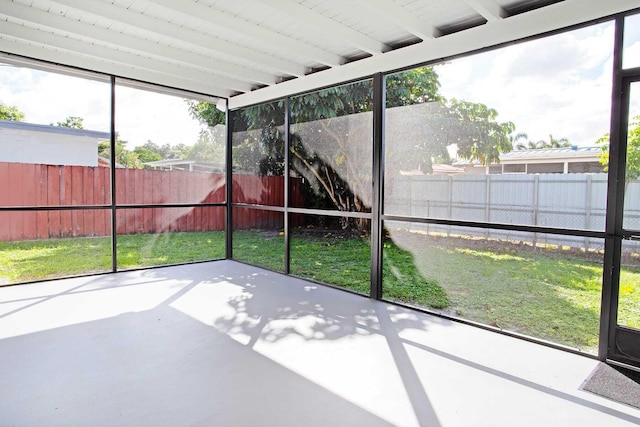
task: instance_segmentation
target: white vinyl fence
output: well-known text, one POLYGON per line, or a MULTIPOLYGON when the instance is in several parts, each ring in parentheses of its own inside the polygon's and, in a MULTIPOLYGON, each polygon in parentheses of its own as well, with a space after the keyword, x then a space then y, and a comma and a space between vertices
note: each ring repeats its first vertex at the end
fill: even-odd
MULTIPOLYGON (((534 174, 472 175, 441 176, 437 175, 405 176, 391 176, 385 183, 385 214, 469 221, 551 227, 567 229, 605 231, 605 221, 607 173, 594 174, 534 174)), ((410 228, 438 233, 455 234, 518 241, 534 244, 552 244, 592 250, 602 248, 605 242, 601 239, 488 229, 489 230, 467 227, 454 227, 430 224, 412 224, 410 228)), ((625 229, 640 229, 640 181, 632 181, 627 186, 625 208, 625 229)), ((636 249, 640 242, 625 242, 625 249, 636 249)))

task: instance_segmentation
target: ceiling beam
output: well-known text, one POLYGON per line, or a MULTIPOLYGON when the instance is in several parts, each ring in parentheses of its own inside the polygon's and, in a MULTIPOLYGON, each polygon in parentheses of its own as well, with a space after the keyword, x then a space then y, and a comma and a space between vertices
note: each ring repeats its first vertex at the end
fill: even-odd
POLYGON ((481 15, 489 22, 494 22, 507 17, 506 11, 498 4, 493 0, 465 0, 465 2, 477 12, 481 15))
POLYGON ((188 0, 177 2, 173 0, 147 0, 151 3, 159 5, 187 17, 201 22, 205 25, 215 25, 228 31, 232 31, 244 36, 252 38, 257 45, 267 49, 277 46, 279 50, 285 50, 288 54, 297 56, 307 62, 316 62, 330 66, 338 66, 345 62, 344 58, 314 46, 238 18, 224 11, 188 0))
POLYGON ((82 56, 66 51, 47 48, 44 46, 15 39, 10 39, 0 35, 0 51, 9 52, 26 57, 49 62, 55 64, 63 63, 68 66, 86 70, 99 70, 103 73, 145 82, 150 82, 168 87, 174 87, 200 94, 215 95, 222 97, 228 97, 234 93, 228 89, 217 87, 201 81, 197 82, 169 76, 152 71, 133 68, 94 57, 82 56))
POLYGON ((433 26, 425 22, 420 20, 400 6, 387 0, 356 0, 362 8, 366 8, 368 12, 376 14, 383 18, 391 21, 398 27, 410 33, 423 40, 431 39, 439 35, 438 30, 433 26))
POLYGON ((342 24, 294 1, 290 0, 258 0, 282 14, 295 18, 296 22, 308 28, 312 28, 314 33, 320 33, 327 37, 344 44, 350 45, 373 55, 380 54, 391 49, 389 46, 371 37, 342 24))
POLYGON ((212 86, 225 87, 235 91, 246 92, 253 88, 250 84, 200 71, 186 68, 151 58, 145 57, 95 44, 88 43, 69 37, 5 21, 2 26, 2 34, 21 40, 37 43, 46 46, 71 52, 85 56, 102 58, 113 62, 163 74, 180 76, 188 80, 212 82, 212 86))
POLYGON ((181 42, 224 55, 232 60, 236 60, 240 63, 249 63, 287 75, 294 76, 304 76, 307 72, 307 68, 303 65, 270 55, 258 50, 234 44, 199 32, 188 30, 161 20, 149 17, 110 3, 106 3, 96 0, 52 0, 52 2, 94 15, 99 18, 103 18, 181 42))
POLYGON ((560 2, 501 20, 489 25, 483 25, 388 52, 383 55, 375 56, 352 62, 343 66, 314 73, 307 76, 231 97, 229 101, 229 108, 233 109, 260 103, 311 90, 317 88, 325 87, 370 76, 378 72, 389 72, 421 63, 440 60, 484 48, 494 46, 597 19, 640 7, 640 0, 618 0, 614 2, 606 2, 599 0, 565 0, 560 2))
POLYGON ((182 65, 190 68, 199 67, 204 71, 227 76, 236 80, 264 84, 273 84, 277 82, 276 76, 246 68, 217 59, 209 58, 184 51, 176 48, 165 46, 121 33, 72 19, 67 18, 63 16, 13 2, 9 3, 0 2, 0 14, 34 24, 52 29, 62 29, 66 32, 101 42, 105 44, 114 45, 119 49, 129 50, 152 55, 162 60, 170 62, 178 62, 182 65))

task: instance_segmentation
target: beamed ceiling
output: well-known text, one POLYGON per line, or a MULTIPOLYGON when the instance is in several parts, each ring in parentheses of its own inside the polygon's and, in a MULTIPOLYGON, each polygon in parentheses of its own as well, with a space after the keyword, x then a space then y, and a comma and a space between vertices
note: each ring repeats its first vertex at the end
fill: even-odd
MULTIPOLYGON (((408 66, 535 35, 640 7, 640 0, 236 0, 0 0, 0 52, 23 56, 230 99, 228 104, 233 108, 408 66)), ((5 55, 5 62, 13 58, 5 55)))

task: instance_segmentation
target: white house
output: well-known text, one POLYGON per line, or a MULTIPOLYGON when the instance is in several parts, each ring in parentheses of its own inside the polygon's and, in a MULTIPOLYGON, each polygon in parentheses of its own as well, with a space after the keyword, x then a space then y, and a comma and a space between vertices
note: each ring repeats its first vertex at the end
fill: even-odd
POLYGON ((525 150, 514 150, 500 155, 500 163, 483 166, 478 161, 470 162, 463 160, 454 162, 453 166, 464 168, 466 173, 483 174, 522 173, 599 173, 604 171, 604 165, 599 162, 602 149, 598 146, 574 146, 570 147, 525 150))
POLYGON ((98 142, 110 141, 110 133, 97 131, 21 122, 0 120, 0 162, 49 164, 56 165, 98 166, 98 142))

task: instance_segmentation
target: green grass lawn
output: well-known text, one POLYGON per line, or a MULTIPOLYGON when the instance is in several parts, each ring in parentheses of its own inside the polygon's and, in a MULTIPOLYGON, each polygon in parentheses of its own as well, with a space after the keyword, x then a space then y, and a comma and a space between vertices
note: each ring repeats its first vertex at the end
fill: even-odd
MULTIPOLYGON (((428 238, 407 233, 399 238, 402 247, 410 247, 414 263, 423 276, 436 282, 445 289, 451 304, 443 311, 448 314, 574 347, 589 352, 596 352, 598 337, 602 272, 601 260, 573 253, 559 253, 554 251, 538 250, 523 246, 504 244, 485 249, 468 239, 428 238)), ((628 302, 640 308, 640 270, 625 270, 625 274, 636 284, 628 302)))
MULTIPOLYGON (((109 237, 84 237, 15 242, 0 242, 0 283, 14 283, 111 270, 111 242, 109 237)), ((118 268, 123 269, 181 263, 204 260, 225 258, 225 240, 223 231, 212 232, 173 233, 129 235, 118 236, 117 244, 118 268)))
MULTIPOLYGON (((407 233, 395 237, 397 242, 385 241, 383 268, 384 298, 425 307, 467 319, 594 352, 597 345, 602 269, 600 258, 574 252, 537 250, 521 245, 490 245, 460 238, 443 238, 407 233)), ((111 247, 109 238, 71 238, 24 242, 0 242, 0 283, 11 283, 111 270, 111 247)), ((291 274, 347 288, 365 294, 369 294, 370 262, 369 238, 334 235, 294 234, 291 243, 291 274)), ((118 242, 118 266, 122 269, 224 258, 224 232, 198 232, 119 236, 118 242)), ((284 238, 276 232, 234 231, 234 258, 279 271, 284 270, 284 238)), ((622 272, 620 323, 640 329, 640 268, 625 268, 622 272)))

